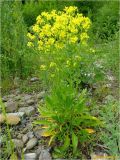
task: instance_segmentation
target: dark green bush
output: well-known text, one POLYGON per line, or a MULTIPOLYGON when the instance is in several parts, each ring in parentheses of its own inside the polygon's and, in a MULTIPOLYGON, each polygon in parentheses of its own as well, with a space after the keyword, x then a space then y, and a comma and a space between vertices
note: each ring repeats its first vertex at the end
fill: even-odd
POLYGON ((25 77, 26 77, 32 73, 35 68, 35 67, 33 63, 37 60, 36 56, 27 46, 27 29, 22 16, 21 7, 21 2, 19 1, 5 1, 3 2, 2 3, 2 8, 1 31, 2 35, 1 48, 1 58, 2 66, 1 70, 2 74, 2 79, 5 79, 11 76, 13 77, 13 78, 17 76, 22 78, 25 77))
POLYGON ((95 39, 102 39, 102 41, 105 40, 111 40, 111 39, 115 33, 119 30, 119 23, 118 25, 119 19, 119 1, 108 1, 110 2, 106 1, 108 2, 104 2, 104 4, 98 11, 95 15, 93 25, 93 31, 94 35, 96 35, 95 39))
POLYGON ((36 18, 39 14, 40 15, 41 12, 46 11, 50 11, 54 9, 59 10, 61 10, 66 6, 74 5, 74 2, 68 1, 70 2, 65 1, 67 2, 58 0, 49 1, 40 0, 36 1, 26 1, 26 2, 23 6, 23 13, 24 19, 28 27, 29 26, 30 26, 34 24, 36 20, 36 18))

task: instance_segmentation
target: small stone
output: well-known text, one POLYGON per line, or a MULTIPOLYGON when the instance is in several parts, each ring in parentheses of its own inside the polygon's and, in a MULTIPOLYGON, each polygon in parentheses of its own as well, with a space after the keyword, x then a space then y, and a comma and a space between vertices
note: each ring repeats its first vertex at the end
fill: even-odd
POLYGON ((29 80, 32 82, 34 82, 39 81, 39 78, 35 77, 34 77, 29 80))
POLYGON ((37 154, 35 153, 28 153, 24 155, 24 160, 36 160, 37 156, 37 154))
POLYGON ((8 113, 8 115, 12 115, 21 117, 22 119, 24 117, 25 113, 26 112, 17 112, 15 113, 8 113))
POLYGON ((28 150, 34 148, 37 144, 38 141, 37 138, 33 138, 29 140, 26 146, 26 150, 27 148, 28 150))
POLYGON ((40 99, 44 98, 45 94, 45 91, 43 91, 41 92, 37 95, 38 100, 39 99, 40 99))
POLYGON ((24 144, 27 143, 28 139, 29 139, 26 133, 22 138, 22 140, 24 144))
POLYGON ((31 99, 31 95, 25 95, 24 98, 25 101, 27 101, 31 99))
POLYGON ((44 147, 43 145, 39 145, 38 149, 36 150, 36 154, 39 155, 40 155, 42 149, 43 151, 44 147))
POLYGON ((7 102, 8 98, 7 100, 7 96, 5 96, 2 98, 2 102, 7 102))
POLYGON ((23 112, 27 115, 31 115, 35 113, 35 108, 32 106, 28 106, 30 107, 23 107, 18 110, 19 112, 23 112))
POLYGON ((22 131, 23 134, 27 132, 28 128, 24 128, 22 131))
POLYGON ((25 113, 27 114, 25 115, 31 115, 35 113, 35 108, 33 106, 29 106, 28 108, 27 106, 27 109, 25 113))
POLYGON ((26 103, 23 102, 19 102, 18 105, 19 107, 23 107, 27 106, 26 103))
POLYGON ((26 124, 28 125, 26 127, 28 131, 32 130, 33 128, 33 124, 31 122, 26 124))
POLYGON ((34 136, 33 132, 28 132, 27 135, 29 139, 30 137, 30 139, 34 137, 34 136))
MULTIPOLYGON (((108 160, 107 154, 105 153, 100 152, 96 154, 94 153, 91 154, 91 160, 108 160)), ((111 156, 111 158, 112 158, 112 157, 111 156)))
POLYGON ((35 103, 33 99, 31 99, 26 102, 28 105, 33 105, 35 103))
MULTIPOLYGON (((10 114, 6 115, 6 119, 8 124, 12 125, 16 125, 20 122, 20 118, 19 117, 14 115, 8 115, 10 114)), ((0 125, 2 122, 3 124, 5 120, 5 116, 1 114, 0 117, 0 125)))
POLYGON ((12 139, 12 140, 14 143, 16 148, 23 148, 23 146, 24 146, 22 141, 17 139, 12 139))
POLYGON ((42 136, 41 136, 43 132, 43 129, 37 129, 39 130, 35 130, 34 133, 37 139, 41 139, 42 136))
POLYGON ((18 134, 17 138, 20 139, 23 137, 23 134, 18 134))
POLYGON ((39 157, 39 160, 52 160, 51 156, 48 150, 43 149, 43 151, 42 149, 39 157))
POLYGON ((0 148, 3 142, 3 138, 4 137, 0 136, 0 148))
POLYGON ((15 100, 20 100, 21 98, 21 96, 19 95, 15 97, 15 100))
POLYGON ((16 95, 20 94, 20 90, 18 89, 15 90, 16 95))
POLYGON ((6 112, 12 112, 17 111, 18 107, 18 104, 15 102, 11 100, 11 101, 6 102, 5 104, 6 108, 6 112))

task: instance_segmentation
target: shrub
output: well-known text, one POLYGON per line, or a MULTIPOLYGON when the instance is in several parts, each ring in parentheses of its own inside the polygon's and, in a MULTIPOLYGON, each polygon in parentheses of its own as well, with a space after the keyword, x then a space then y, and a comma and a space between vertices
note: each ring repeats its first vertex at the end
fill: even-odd
POLYGON ((2 81, 3 90, 5 86, 8 86, 3 82, 8 82, 8 80, 11 84, 10 79, 14 79, 16 76, 21 78, 25 78, 32 74, 35 74, 35 71, 37 71, 38 66, 37 66, 39 59, 38 58, 34 51, 34 50, 29 49, 27 46, 27 39, 26 35, 27 33, 27 29, 22 16, 21 7, 21 2, 17 1, 6 1, 2 2, 2 7, 1 26, 1 31, 2 35, 1 44, 1 61, 2 65, 1 70, 2 76, 1 78, 5 81, 2 81))
POLYGON ((107 2, 104 2, 104 4, 98 11, 95 17, 93 24, 94 24, 93 27, 93 32, 95 36, 96 34, 96 39, 102 40, 103 41, 108 40, 112 40, 112 39, 114 35, 119 29, 119 1, 111 1, 107 2))
POLYGON ((44 129, 42 136, 46 137, 50 137, 49 144, 49 146, 52 142, 54 145, 53 146, 55 147, 57 143, 58 145, 56 149, 55 148, 54 157, 57 158, 65 158, 65 154, 69 155, 69 151, 73 153, 74 158, 79 155, 80 157, 80 154, 77 149, 80 145, 80 148, 88 147, 88 144, 91 144, 91 139, 93 142, 94 136, 92 136, 96 131, 96 127, 100 125, 101 123, 96 117, 92 116, 89 114, 89 110, 86 106, 86 90, 83 90, 78 96, 77 90, 72 87, 69 85, 67 85, 60 83, 58 87, 57 85, 52 91, 51 95, 47 97, 46 96, 45 106, 40 106, 39 110, 40 114, 40 120, 35 121, 35 124, 41 124, 44 129))
POLYGON ((40 12, 46 11, 50 11, 55 9, 58 10, 62 10, 65 6, 74 5, 75 2, 71 1, 68 2, 64 1, 60 2, 62 1, 47 1, 41 0, 35 1, 31 0, 33 1, 26 1, 24 5, 22 7, 23 14, 25 22, 27 25, 29 27, 35 23, 36 21, 36 17, 42 13, 40 12))

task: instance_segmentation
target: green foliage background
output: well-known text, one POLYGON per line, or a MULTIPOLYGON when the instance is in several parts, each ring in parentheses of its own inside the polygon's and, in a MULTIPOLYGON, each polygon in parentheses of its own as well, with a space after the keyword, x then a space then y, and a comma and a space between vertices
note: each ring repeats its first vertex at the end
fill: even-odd
MULTIPOLYGON (((103 52, 104 50, 108 50, 110 43, 107 46, 103 44, 112 41, 116 41, 116 44, 119 44, 115 35, 118 35, 119 27, 119 1, 87 1, 83 0, 79 1, 65 1, 55 0, 51 1, 37 0, 23 0, 21 1, 2 1, 1 30, 2 39, 1 42, 1 59, 2 65, 1 72, 2 78, 4 81, 2 84, 4 88, 11 83, 8 79, 14 79, 16 76, 25 79, 31 75, 35 75, 39 73, 39 55, 33 51, 29 49, 26 45, 27 41, 26 35, 28 31, 30 26, 34 24, 37 16, 43 11, 49 11, 54 9, 58 10, 62 10, 65 6, 69 6, 74 5, 78 7, 79 11, 83 13, 84 15, 89 17, 92 21, 92 27, 91 27, 89 43, 93 43, 96 47, 98 43, 101 44, 99 48, 105 56, 106 60, 109 58, 109 62, 113 61, 117 61, 117 58, 111 55, 103 52), (102 47, 103 45, 107 47, 106 49, 102 47)), ((113 53, 117 54, 117 49, 110 48, 113 49, 113 53)), ((117 64, 116 66, 115 72, 118 71, 117 64)), ((95 54, 99 57, 99 52, 95 54)), ((111 68, 113 68, 112 65, 111 63, 111 68)), ((12 86, 8 87, 9 88, 12 86)))

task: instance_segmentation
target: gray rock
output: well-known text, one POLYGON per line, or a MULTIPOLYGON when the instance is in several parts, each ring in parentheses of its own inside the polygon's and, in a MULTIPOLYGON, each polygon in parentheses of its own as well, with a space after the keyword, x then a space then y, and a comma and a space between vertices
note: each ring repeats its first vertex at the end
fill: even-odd
POLYGON ((37 139, 41 139, 42 136, 41 136, 43 132, 43 129, 37 129, 39 130, 35 130, 34 133, 37 139))
POLYGON ((27 115, 31 115, 35 113, 35 108, 32 106, 28 106, 30 107, 23 107, 18 110, 19 112, 23 112, 27 115))
POLYGON ((3 138, 4 137, 0 136, 0 148, 3 142, 3 138))
POLYGON ((22 138, 22 140, 24 144, 27 143, 27 142, 29 139, 26 133, 22 138))
POLYGON ((9 100, 11 97, 11 101, 15 96, 15 94, 9 94, 8 96, 9 100))
POLYGON ((41 151, 45 148, 44 147, 43 145, 39 145, 38 149, 36 150, 36 154, 39 155, 40 155, 41 151))
POLYGON ((26 124, 28 125, 26 127, 28 131, 32 130, 33 128, 33 124, 31 122, 26 124))
POLYGON ((5 103, 6 108, 6 112, 12 112, 17 111, 18 107, 18 104, 15 102, 11 100, 5 103))
POLYGON ((28 108, 27 106, 26 115, 31 115, 35 113, 35 108, 33 106, 29 106, 28 108))
POLYGON ((2 102, 7 102, 8 99, 7 96, 5 96, 2 98, 2 102))
POLYGON ((14 113, 8 113, 8 115, 12 115, 21 117, 22 119, 25 115, 25 112, 18 112, 14 113))
POLYGON ((12 139, 12 140, 14 143, 16 148, 23 148, 23 146, 24 146, 22 141, 17 139, 12 139))
POLYGON ((21 102, 18 103, 19 108, 20 107, 24 107, 28 105, 26 103, 21 101, 21 102))
POLYGON ((24 160, 36 160, 37 156, 37 154, 35 153, 28 153, 24 155, 24 160))
POLYGON ((21 139, 23 136, 23 134, 19 133, 17 137, 19 139, 21 139))
POLYGON ((26 103, 29 105, 33 105, 35 103, 33 99, 29 99, 31 100, 27 100, 26 103))
POLYGON ((19 93, 20 95, 20 90, 18 89, 17 88, 15 92, 17 96, 19 93))
POLYGON ((25 101, 27 101, 31 99, 31 95, 25 95, 24 98, 25 101))
POLYGON ((51 156, 48 150, 43 149, 43 151, 42 149, 39 157, 39 160, 52 160, 51 156))
POLYGON ((5 118, 6 119, 8 124, 11 125, 16 125, 20 122, 20 118, 17 116, 6 114, 6 117, 2 114, 0 114, 0 124, 4 123, 5 122, 5 118))
POLYGON ((40 99, 44 98, 45 94, 45 91, 43 91, 41 92, 37 95, 38 100, 39 99, 40 99))
POLYGON ((34 82, 39 81, 39 78, 35 77, 34 77, 29 80, 32 82, 34 82))
POLYGON ((26 146, 26 150, 27 148, 28 150, 34 148, 37 144, 38 141, 37 138, 33 138, 29 140, 26 146))
POLYGON ((32 131, 31 131, 27 133, 28 138, 30 138, 30 139, 34 137, 34 135, 32 131))
POLYGON ((15 100, 20 100, 21 98, 21 96, 19 95, 15 97, 15 100))

